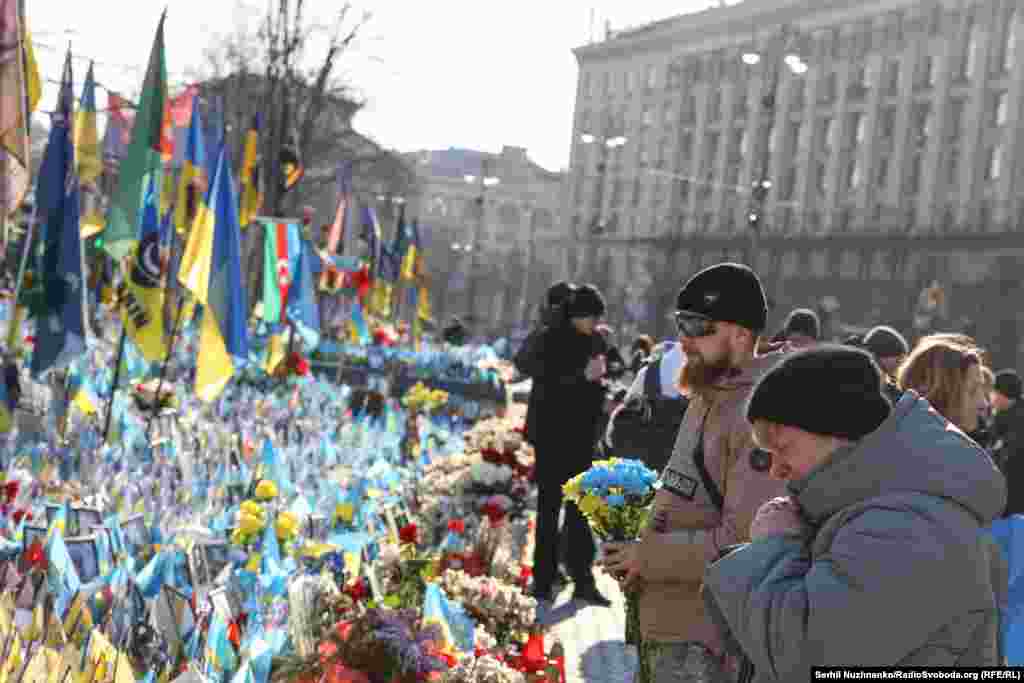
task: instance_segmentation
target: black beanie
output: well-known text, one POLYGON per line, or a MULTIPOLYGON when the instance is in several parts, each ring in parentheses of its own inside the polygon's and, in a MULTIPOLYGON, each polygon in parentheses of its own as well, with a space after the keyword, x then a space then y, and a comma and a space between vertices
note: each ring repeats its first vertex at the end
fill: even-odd
POLYGON ((815 340, 819 340, 821 335, 819 318, 815 312, 809 309, 796 309, 790 313, 784 326, 784 332, 786 336, 793 334, 801 334, 815 340))
POLYGON ((907 355, 910 349, 906 339, 896 330, 888 326, 877 326, 869 331, 864 338, 863 347, 870 352, 877 358, 897 357, 907 355))
POLYGON ((1009 369, 999 371, 995 376, 994 381, 994 389, 1008 398, 1012 400, 1019 400, 1024 392, 1024 387, 1020 378, 1016 371, 1009 369))
POLYGON ((855 441, 877 429, 891 412, 891 404, 883 392, 882 374, 873 358, 863 350, 837 345, 826 345, 788 355, 764 375, 754 389, 747 407, 747 419, 752 423, 759 419, 779 424, 797 427, 811 433, 838 437, 855 441))
POLYGON ((567 301, 575 289, 575 287, 572 283, 565 281, 561 281, 554 284, 547 290, 546 300, 548 307, 556 307, 561 305, 567 301))
POLYGON ((568 302, 566 311, 568 318, 599 317, 605 315, 606 309, 604 300, 599 290, 593 285, 586 284, 578 287, 573 293, 568 302))
POLYGON ((756 333, 763 332, 767 322, 767 301, 761 282, 755 273, 747 266, 734 263, 723 263, 708 267, 695 275, 683 286, 677 297, 676 311, 693 313, 705 316, 711 320, 738 324, 756 333))

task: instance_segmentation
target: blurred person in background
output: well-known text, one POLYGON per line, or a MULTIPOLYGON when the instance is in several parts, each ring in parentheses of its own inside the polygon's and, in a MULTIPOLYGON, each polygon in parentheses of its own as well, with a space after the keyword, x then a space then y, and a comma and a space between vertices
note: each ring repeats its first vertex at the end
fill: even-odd
MULTIPOLYGON (((558 523, 563 504, 562 486, 567 480, 589 468, 592 462, 597 440, 597 431, 603 412, 607 388, 603 380, 607 371, 607 343, 597 329, 606 311, 605 301, 593 285, 582 285, 574 290, 566 303, 563 320, 546 328, 539 339, 533 377, 543 385, 543 392, 535 407, 536 425, 533 429, 538 490, 538 502, 533 569, 533 596, 539 600, 551 601, 556 577, 559 533, 558 523)), ((566 505, 565 509, 566 561, 574 586, 573 599, 608 607, 611 603, 598 591, 592 568, 596 548, 588 523, 575 505, 566 505)))
POLYGON ((648 335, 639 335, 632 343, 630 349, 630 355, 629 370, 635 375, 639 373, 641 369, 647 361, 648 357, 653 353, 655 344, 652 337, 648 335))
MULTIPOLYGON (((704 593, 711 614, 752 664, 754 681, 808 681, 814 666, 991 667, 1003 664, 999 635, 1000 606, 1007 595, 1007 564, 985 527, 1000 513, 1006 498, 1005 480, 981 449, 911 390, 893 407, 885 395, 880 370, 867 352, 844 346, 824 346, 791 355, 763 376, 745 410, 758 445, 772 455, 772 475, 787 482, 787 494, 760 507, 750 529, 751 543, 733 551, 708 569, 704 593), (794 395, 814 396, 815 402, 793 402, 794 395)), ((929 351, 924 358, 953 357, 952 351, 929 351)))
POLYGON ((884 373, 886 394, 892 403, 898 401, 902 393, 897 378, 897 374, 900 366, 910 351, 909 345, 904 336, 891 326, 881 325, 870 329, 859 345, 872 355, 884 373))
POLYGON ((1006 475, 1008 481, 1009 495, 1005 515, 1024 514, 1024 405, 1021 401, 1024 390, 1021 379, 1015 370, 1005 369, 996 373, 990 397, 994 413, 992 430, 994 458, 1006 475))
POLYGON ((797 349, 809 347, 819 343, 821 339, 821 324, 818 316, 814 311, 804 308, 799 308, 792 311, 787 318, 782 330, 779 341, 786 341, 793 347, 797 349))
MULTIPOLYGON (((975 442, 992 453, 991 449, 994 443, 992 427, 992 421, 993 415, 992 411, 991 396, 994 387, 995 377, 993 371, 985 364, 980 367, 982 382, 981 390, 983 398, 983 405, 979 407, 979 414, 978 427, 968 434, 975 442)), ((996 465, 1003 469, 997 460, 996 465)))
POLYGON ((982 351, 969 337, 958 335, 930 335, 922 338, 908 356, 898 370, 898 380, 900 388, 905 391, 910 389, 926 399, 944 417, 966 434, 974 432, 979 426, 979 417, 986 408, 988 399, 984 394, 982 351))

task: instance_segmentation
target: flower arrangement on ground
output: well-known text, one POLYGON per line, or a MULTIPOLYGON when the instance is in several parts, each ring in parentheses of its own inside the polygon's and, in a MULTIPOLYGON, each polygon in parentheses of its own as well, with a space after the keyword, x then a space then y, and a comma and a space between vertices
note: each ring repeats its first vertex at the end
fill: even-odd
MULTIPOLYGON (((632 541, 637 539, 646 524, 651 505, 657 488, 657 474, 638 460, 612 458, 608 460, 597 461, 586 471, 574 477, 564 484, 563 489, 566 500, 575 503, 587 520, 594 533, 603 541, 632 541)), ((638 599, 639 595, 636 589, 626 591, 627 610, 626 629, 626 643, 639 645, 638 599)))

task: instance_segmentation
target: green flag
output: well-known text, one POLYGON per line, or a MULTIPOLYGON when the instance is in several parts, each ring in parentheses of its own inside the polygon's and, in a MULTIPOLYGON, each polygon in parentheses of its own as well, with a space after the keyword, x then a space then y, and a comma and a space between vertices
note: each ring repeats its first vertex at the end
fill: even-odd
POLYGON ((118 262, 133 251, 139 240, 139 231, 147 190, 151 180, 157 188, 162 186, 162 167, 165 158, 170 158, 173 147, 170 113, 166 108, 167 92, 167 76, 164 46, 164 32, 165 10, 160 20, 151 52, 129 147, 120 167, 116 189, 109 207, 104 235, 104 249, 118 262))

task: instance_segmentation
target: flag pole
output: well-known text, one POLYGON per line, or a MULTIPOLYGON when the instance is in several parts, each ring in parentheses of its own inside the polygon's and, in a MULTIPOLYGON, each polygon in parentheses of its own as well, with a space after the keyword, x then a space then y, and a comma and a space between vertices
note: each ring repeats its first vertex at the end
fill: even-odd
POLYGON ((126 326, 122 325, 122 330, 118 344, 113 381, 108 402, 108 407, 105 420, 105 424, 101 446, 106 444, 108 439, 110 428, 115 396, 120 380, 122 361, 125 350, 127 335, 127 330, 126 326))
POLYGON ((184 296, 179 296, 176 316, 172 328, 171 336, 166 356, 164 361, 161 366, 154 402, 153 410, 147 422, 146 437, 147 443, 150 437, 153 420, 158 416, 160 408, 160 396, 166 375, 166 371, 171 359, 178 335, 180 325, 183 314, 185 301, 184 296))

